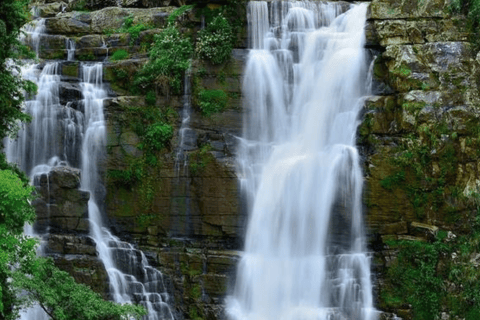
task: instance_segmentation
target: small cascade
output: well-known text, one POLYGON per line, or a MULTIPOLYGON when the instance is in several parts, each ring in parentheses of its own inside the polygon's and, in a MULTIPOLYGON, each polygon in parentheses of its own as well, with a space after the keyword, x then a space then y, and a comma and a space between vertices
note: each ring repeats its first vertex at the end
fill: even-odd
POLYGON ((244 133, 239 145, 238 168, 242 189, 246 196, 250 216, 245 243, 245 250, 239 263, 234 294, 227 299, 227 316, 233 320, 375 320, 378 314, 373 305, 370 265, 364 238, 361 195, 363 183, 359 155, 355 145, 355 138, 359 112, 367 91, 368 65, 366 56, 364 28, 367 8, 367 4, 349 4, 340 2, 291 1, 256 1, 248 3, 249 54, 244 77, 244 133))
POLYGON ((106 62, 108 61, 109 55, 109 48, 105 40, 106 39, 102 37, 102 48, 105 48, 106 50, 106 56, 104 60, 106 62))
POLYGON ((191 137, 192 135, 192 130, 189 126, 191 114, 191 69, 188 69, 185 73, 184 82, 184 86, 182 116, 182 122, 179 131, 179 145, 176 153, 175 162, 175 171, 177 178, 180 174, 180 168, 181 166, 184 170, 185 175, 188 172, 184 169, 188 167, 188 155, 184 152, 194 149, 196 141, 192 141, 191 137))
POLYGON ((58 155, 58 148, 59 144, 57 132, 57 118, 61 108, 59 95, 60 73, 60 69, 58 61, 51 63, 47 63, 41 71, 38 69, 38 65, 28 65, 22 69, 22 75, 25 79, 30 80, 36 83, 38 87, 37 94, 34 99, 26 101, 26 112, 32 116, 32 121, 24 130, 20 131, 16 141, 8 140, 6 146, 7 159, 11 162, 17 163, 32 178, 32 170, 35 166, 48 163, 50 159, 58 155))
POLYGON ((175 217, 181 217, 174 224, 174 229, 182 232, 179 233, 190 235, 193 232, 190 203, 190 189, 189 168, 189 158, 188 151, 196 149, 196 136, 194 131, 189 127, 191 115, 191 70, 190 68, 185 72, 184 81, 183 103, 182 114, 182 120, 179 132, 179 144, 176 153, 174 167, 175 172, 174 189, 174 207, 175 217))
POLYGON ((75 50, 76 44, 74 40, 72 39, 66 39, 67 55, 67 61, 74 61, 75 54, 75 50))
MULTIPOLYGON (((40 42, 40 38, 42 34, 45 34, 46 27, 44 18, 36 20, 34 20, 25 25, 22 29, 23 32, 20 37, 20 40, 29 45, 35 52, 37 58, 39 54, 40 42)), ((35 15, 37 12, 33 9, 35 15)))
POLYGON ((146 307, 148 314, 145 318, 149 320, 174 319, 167 302, 168 298, 161 272, 150 266, 145 256, 141 251, 134 249, 132 245, 121 241, 110 233, 104 226, 101 213, 98 204, 103 196, 103 188, 97 165, 104 156, 106 139, 105 122, 103 112, 103 100, 107 96, 102 84, 103 70, 102 62, 92 65, 83 65, 83 74, 82 91, 84 98, 83 102, 85 118, 85 131, 82 146, 82 172, 81 187, 90 192, 89 209, 89 216, 91 235, 95 240, 99 257, 104 264, 109 277, 111 292, 113 300, 119 303, 139 303, 146 307))

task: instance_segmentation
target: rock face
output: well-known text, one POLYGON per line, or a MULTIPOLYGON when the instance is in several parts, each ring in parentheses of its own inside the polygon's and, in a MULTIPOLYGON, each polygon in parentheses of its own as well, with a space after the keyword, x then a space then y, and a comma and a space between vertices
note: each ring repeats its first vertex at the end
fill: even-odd
MULTIPOLYGON (((378 307, 394 312, 405 319, 414 319, 416 310, 404 302, 399 304, 388 299, 392 275, 409 264, 396 258, 399 251, 392 240, 435 242, 441 232, 469 234, 476 211, 473 204, 480 181, 478 157, 478 136, 479 110, 478 81, 479 63, 472 44, 468 42, 469 36, 465 17, 452 15, 448 9, 449 3, 442 1, 390 1, 372 0, 368 31, 368 45, 375 59, 373 68, 374 76, 373 90, 375 95, 365 101, 364 121, 359 128, 358 140, 364 155, 366 220, 371 246, 375 250, 374 267, 377 275, 378 307)), ((439 262, 434 267, 432 276, 440 275, 444 288, 455 288, 446 275, 442 276, 450 262, 447 256, 438 256, 439 262)), ((451 305, 437 303, 438 312, 444 311, 447 320, 451 305)), ((447 294, 451 296, 458 294, 458 287, 447 294)), ((424 290, 422 294, 431 294, 424 290)))
POLYGON ((89 230, 88 213, 88 201, 90 197, 90 193, 79 190, 80 184, 80 170, 69 167, 55 167, 50 172, 37 176, 35 183, 39 197, 34 203, 37 214, 37 220, 33 228, 42 235, 48 230, 48 235, 45 240, 44 254, 53 258, 57 266, 68 272, 79 281, 88 285, 94 290, 107 298, 109 292, 108 277, 102 262, 97 258, 96 245, 88 235, 89 230))
POLYGON ((47 227, 51 228, 51 232, 56 233, 85 233, 89 231, 88 218, 88 201, 90 197, 89 193, 78 189, 80 185, 80 170, 68 167, 55 167, 50 172, 38 176, 36 181, 37 191, 41 197, 35 200, 34 204, 37 214, 37 221, 35 227, 39 233, 44 233, 47 227))
MULTIPOLYGON (((80 97, 78 79, 83 61, 104 61, 104 80, 109 89, 109 97, 104 103, 107 126, 107 157, 101 165, 107 191, 104 206, 112 231, 123 239, 136 243, 171 281, 175 311, 185 319, 223 319, 223 300, 234 279, 237 251, 242 248, 246 219, 235 169, 236 137, 241 136, 242 124, 241 82, 246 53, 245 46, 246 23, 243 19, 231 60, 215 66, 205 61, 193 60, 189 78, 184 78, 191 90, 175 95, 155 91, 153 108, 144 96, 132 95, 131 88, 135 73, 148 61, 147 48, 166 25, 167 18, 182 1, 156 0, 89 1, 50 2, 38 6, 39 15, 46 18, 47 35, 42 36, 40 54, 43 59, 65 59, 67 55, 67 39, 74 39, 76 46, 75 61, 62 62, 61 100, 65 102, 80 97), (159 112, 174 128, 173 139, 162 149, 148 155, 141 132, 159 112), (228 107, 221 112, 207 117, 202 114, 198 100, 199 90, 222 90, 228 94, 228 107), (121 30, 126 17, 130 17, 135 25, 144 24, 150 26, 136 37, 121 30), (188 126, 181 132, 184 102, 191 100, 191 111, 188 126), (128 52, 128 59, 116 61, 106 58, 121 50, 128 52), (92 12, 79 11, 81 4, 92 12)), ((377 305, 408 319, 413 318, 411 310, 404 306, 396 308, 385 302, 382 293, 385 278, 397 252, 386 244, 391 240, 408 240, 431 241, 443 230, 462 234, 469 230, 472 219, 472 195, 479 191, 480 157, 478 75, 480 59, 472 49, 465 17, 451 14, 446 0, 372 0, 367 25, 367 46, 373 60, 373 95, 365 100, 363 120, 358 130, 358 143, 363 154, 365 179, 365 217, 370 247, 375 251, 374 266, 377 276, 377 305)), ((108 292, 105 272, 96 258, 94 245, 86 235, 88 224, 86 220, 88 194, 78 190, 79 171, 71 168, 59 168, 39 178, 39 192, 43 197, 35 203, 39 217, 36 228, 45 228, 49 224, 55 233, 48 240, 48 253, 55 256, 57 264, 104 295, 108 292)), ((188 12, 177 24, 183 33, 195 36, 201 25, 200 18, 188 12)), ((199 6, 209 5, 215 7, 226 4, 220 1, 201 1, 199 6)), ((238 17, 246 17, 244 9, 239 8, 238 17)))

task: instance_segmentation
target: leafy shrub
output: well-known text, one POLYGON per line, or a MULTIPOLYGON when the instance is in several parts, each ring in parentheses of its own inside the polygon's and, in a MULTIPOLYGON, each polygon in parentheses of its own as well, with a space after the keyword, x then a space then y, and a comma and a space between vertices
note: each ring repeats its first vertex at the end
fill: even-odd
POLYGON ((123 60, 128 58, 129 56, 128 52, 122 49, 116 51, 111 55, 110 60, 115 61, 123 60))
POLYGON ((168 18, 168 22, 169 24, 173 24, 179 16, 183 15, 186 12, 192 9, 193 9, 194 5, 184 5, 176 9, 170 14, 168 18))
POLYGON ((154 92, 153 91, 149 91, 149 93, 148 91, 145 97, 145 100, 148 105, 155 105, 156 101, 156 97, 154 92))
POLYGON ((173 136, 173 129, 171 125, 161 122, 157 122, 150 126, 146 131, 144 138, 145 145, 153 151, 158 151, 165 147, 173 136))
POLYGON ((128 33, 130 36, 130 45, 133 45, 138 38, 141 32, 145 30, 151 29, 151 27, 143 24, 142 23, 136 24, 134 24, 134 19, 133 15, 130 15, 125 18, 122 27, 117 31, 123 33, 128 33))
POLYGON ((223 15, 218 14, 207 27, 199 32, 197 41, 196 52, 201 59, 205 59, 211 61, 212 64, 221 64, 229 59, 233 48, 233 31, 231 26, 227 19, 223 15))
POLYGON ((476 49, 480 48, 480 40, 477 35, 479 34, 480 30, 480 0, 452 0, 450 3, 450 11, 456 13, 462 12, 467 15, 468 20, 468 24, 471 29, 471 41, 475 44, 476 49))
POLYGON ((193 52, 193 47, 190 40, 183 37, 177 29, 173 26, 169 26, 161 33, 155 36, 155 41, 149 53, 149 60, 137 74, 134 84, 144 90, 153 89, 155 85, 163 87, 171 86, 175 93, 181 93, 182 74, 190 67, 190 58, 193 52))
POLYGON ((399 302, 403 301, 411 304, 415 315, 415 319, 430 320, 434 320, 439 311, 441 298, 443 293, 442 283, 442 279, 436 272, 440 252, 445 251, 445 245, 438 241, 434 244, 430 244, 416 241, 401 241, 392 245, 400 247, 399 255, 388 271, 387 276, 391 285, 384 293, 390 303, 399 302))
POLYGON ((203 114, 207 116, 212 115, 210 114, 221 112, 225 108, 227 104, 228 98, 227 94, 222 90, 201 90, 198 95, 199 101, 199 105, 201 109, 203 114))

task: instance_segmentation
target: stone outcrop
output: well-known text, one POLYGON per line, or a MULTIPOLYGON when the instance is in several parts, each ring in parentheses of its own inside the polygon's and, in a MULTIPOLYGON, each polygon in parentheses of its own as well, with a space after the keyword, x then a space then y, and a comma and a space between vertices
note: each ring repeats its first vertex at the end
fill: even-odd
POLYGON ((60 233, 84 233, 88 232, 88 207, 89 193, 78 189, 80 185, 80 170, 68 167, 55 167, 50 172, 39 175, 36 179, 37 191, 41 197, 35 200, 34 204, 37 214, 37 221, 35 227, 39 232, 44 233, 48 227, 51 232, 60 233))
POLYGON ((33 228, 40 234, 44 234, 48 231, 47 235, 44 239, 43 253, 53 258, 56 265, 67 272, 80 282, 86 284, 108 299, 109 291, 108 276, 103 264, 97 257, 96 244, 89 236, 88 207, 89 193, 79 190, 80 184, 80 170, 69 167, 61 166, 52 168, 48 173, 38 175, 34 182, 39 196, 33 203, 37 213, 37 220, 33 228))

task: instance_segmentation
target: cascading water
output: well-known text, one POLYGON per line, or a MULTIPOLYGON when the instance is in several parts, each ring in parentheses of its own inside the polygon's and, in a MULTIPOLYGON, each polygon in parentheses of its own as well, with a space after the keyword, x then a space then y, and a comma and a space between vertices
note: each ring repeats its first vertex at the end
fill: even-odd
POLYGON ((110 233, 103 225, 101 214, 97 204, 97 194, 102 193, 102 186, 97 167, 100 158, 104 156, 106 139, 105 124, 103 112, 103 100, 107 96, 102 84, 102 63, 91 65, 83 65, 83 77, 82 90, 84 98, 85 122, 86 127, 82 147, 82 174, 81 187, 91 193, 89 204, 89 215, 91 234, 97 245, 97 250, 100 258, 104 264, 109 276, 111 292, 114 300, 119 303, 128 303, 137 302, 146 307, 148 314, 145 318, 149 320, 174 319, 167 302, 168 297, 161 272, 150 266, 144 254, 140 251, 135 249, 131 244, 121 241, 110 233))
POLYGON ((189 159, 188 151, 194 150, 197 146, 195 131, 190 128, 191 108, 191 70, 190 68, 185 71, 184 81, 183 104, 181 125, 178 132, 179 144, 176 153, 174 166, 175 172, 175 178, 173 181, 173 205, 172 210, 175 214, 175 219, 173 225, 174 231, 172 235, 175 236, 179 233, 182 234, 191 235, 193 232, 191 213, 190 192, 190 179, 188 175, 189 171, 188 163, 189 159))
MULTIPOLYGON (((109 276, 112 299, 120 303, 139 303, 146 307, 148 314, 143 318, 150 320, 170 319, 174 318, 167 302, 169 298, 164 285, 161 272, 150 266, 143 252, 135 249, 131 244, 121 241, 110 233, 104 226, 99 205, 105 195, 98 164, 105 155, 106 136, 103 109, 103 101, 107 96, 102 83, 103 71, 102 63, 82 65, 82 82, 80 86, 83 97, 82 101, 70 101, 63 105, 60 97, 61 79, 60 71, 63 61, 43 64, 30 64, 22 68, 22 77, 36 83, 39 91, 35 97, 27 97, 26 112, 32 115, 32 122, 20 131, 17 140, 5 140, 7 159, 16 163, 29 174, 34 184, 40 175, 47 175, 54 166, 81 166, 82 171, 81 188, 90 192, 89 209, 90 232, 96 243, 99 258, 104 264, 109 276)), ((24 39, 37 53, 45 27, 44 19, 40 19, 25 28, 27 35, 24 39)), ((49 318, 39 306, 21 311, 21 320, 43 320, 49 318)), ((37 234, 30 228, 25 232, 32 236, 48 236, 49 227, 37 226, 37 234)), ((75 47, 74 42, 68 40, 68 61, 73 59, 75 47)))
POLYGON ((245 250, 239 263, 234 294, 227 299, 227 314, 230 319, 294 320, 338 320, 342 319, 373 320, 378 316, 373 304, 369 257, 365 252, 361 205, 362 175, 355 140, 358 117, 366 91, 367 67, 364 45, 364 28, 367 5, 302 1, 267 2, 259 1, 248 4, 250 50, 244 80, 245 111, 244 132, 239 151, 239 174, 249 205, 250 217, 246 237, 245 250))
POLYGON ((75 52, 76 46, 75 41, 71 39, 67 39, 66 41, 67 53, 67 61, 73 61, 75 56, 75 52))

